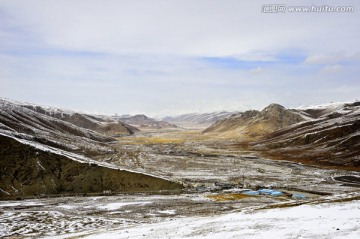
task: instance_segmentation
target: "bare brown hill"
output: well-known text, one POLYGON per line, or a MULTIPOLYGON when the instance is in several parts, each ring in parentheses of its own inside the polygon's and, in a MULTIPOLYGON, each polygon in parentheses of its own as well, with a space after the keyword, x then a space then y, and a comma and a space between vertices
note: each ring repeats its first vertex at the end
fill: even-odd
POLYGON ((208 128, 203 131, 203 133, 214 133, 218 136, 240 138, 246 140, 250 140, 257 139, 263 136, 288 126, 306 120, 298 111, 294 110, 286 109, 282 106, 277 104, 271 104, 265 108, 261 111, 253 110, 247 111, 243 113, 234 114, 224 119, 218 121, 214 124, 208 128))

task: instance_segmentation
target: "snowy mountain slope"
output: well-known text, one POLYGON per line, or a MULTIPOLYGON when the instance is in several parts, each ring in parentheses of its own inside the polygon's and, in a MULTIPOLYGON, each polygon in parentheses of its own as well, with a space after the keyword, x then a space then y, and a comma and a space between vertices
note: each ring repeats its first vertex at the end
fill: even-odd
POLYGON ((109 150, 106 143, 116 140, 111 137, 86 128, 79 127, 71 123, 56 118, 27 108, 9 101, 0 100, 0 133, 21 139, 22 138, 30 139, 35 142, 54 147, 75 152, 88 153, 97 151, 100 152, 106 152, 109 150))
POLYGON ((298 111, 308 115, 313 118, 318 118, 323 116, 327 114, 330 114, 335 112, 340 111, 340 112, 344 110, 346 111, 347 105, 352 104, 360 104, 360 103, 355 101, 353 102, 336 102, 325 104, 314 105, 306 106, 302 106, 297 108, 298 111))
POLYGON ((243 113, 234 114, 229 116, 228 117, 218 121, 202 132, 205 133, 214 133, 219 136, 230 137, 234 137, 246 139, 252 139, 261 137, 267 134, 291 125, 305 120, 305 117, 297 111, 286 109, 282 106, 277 104, 271 104, 265 108, 261 111, 254 110, 250 110, 243 113))
POLYGON ((294 160, 332 166, 338 166, 353 167, 359 169, 360 165, 360 102, 342 104, 335 107, 326 107, 305 109, 306 112, 316 112, 316 119, 305 121, 273 133, 268 135, 263 139, 252 144, 254 149, 265 152, 270 155, 275 156, 280 159, 294 160))
POLYGON ((138 131, 136 128, 126 124, 115 118, 116 117, 108 116, 92 115, 61 109, 51 107, 47 107, 30 104, 15 102, 17 106, 26 108, 39 113, 45 115, 67 122, 79 127, 95 131, 102 134, 111 135, 125 135, 132 134, 138 131))

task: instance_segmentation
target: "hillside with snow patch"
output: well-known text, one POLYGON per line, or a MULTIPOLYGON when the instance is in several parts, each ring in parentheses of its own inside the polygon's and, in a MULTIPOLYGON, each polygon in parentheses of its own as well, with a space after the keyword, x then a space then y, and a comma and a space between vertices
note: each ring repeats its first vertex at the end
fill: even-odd
POLYGON ((262 140, 252 143, 252 148, 279 159, 294 160, 301 162, 323 165, 338 167, 345 167, 359 170, 360 166, 360 102, 355 102, 351 103, 347 103, 326 105, 303 109, 302 111, 313 116, 315 118, 288 127, 273 133, 265 136, 262 140))

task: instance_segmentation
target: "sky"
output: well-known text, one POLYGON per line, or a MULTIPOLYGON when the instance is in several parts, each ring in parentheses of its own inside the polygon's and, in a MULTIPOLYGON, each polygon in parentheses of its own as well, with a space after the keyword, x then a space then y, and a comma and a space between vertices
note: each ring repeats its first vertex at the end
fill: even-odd
POLYGON ((0 0, 0 97, 92 113, 107 114, 131 114, 144 113, 150 116, 176 115, 189 112, 240 111, 251 109, 261 109, 271 103, 278 103, 290 108, 307 105, 341 101, 352 101, 360 98, 360 1, 332 1, 317 0, 315 6, 354 6, 354 12, 290 12, 289 7, 314 5, 314 1, 278 0, 164 0, 0 0), (286 7, 284 12, 273 13, 263 12, 270 5, 282 4, 286 7))

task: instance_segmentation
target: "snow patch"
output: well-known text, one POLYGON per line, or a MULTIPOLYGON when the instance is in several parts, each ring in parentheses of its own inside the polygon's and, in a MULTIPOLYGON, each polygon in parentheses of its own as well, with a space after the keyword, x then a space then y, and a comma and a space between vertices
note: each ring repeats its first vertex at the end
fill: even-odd
POLYGON ((105 210, 109 210, 109 211, 113 210, 117 210, 125 206, 130 205, 140 205, 138 206, 145 205, 150 203, 152 202, 120 202, 116 203, 110 203, 97 207, 100 209, 105 210))
POLYGON ((0 191, 8 195, 10 195, 10 193, 9 193, 1 188, 0 187, 0 191))
POLYGON ((360 201, 351 201, 353 202, 331 204, 311 205, 303 205, 291 208, 273 209, 261 211, 256 211, 252 213, 234 213, 218 216, 196 217, 176 219, 172 221, 150 224, 144 224, 123 230, 117 230, 88 235, 82 238, 105 238, 110 239, 114 238, 118 239, 123 238, 247 238, 251 239, 260 238, 316 238, 320 239, 331 238, 360 238, 360 220, 358 214, 360 207, 360 201))
POLYGON ((176 214, 176 210, 163 210, 161 211, 157 211, 162 214, 175 215, 176 214))
POLYGON ((61 205, 56 207, 60 208, 70 210, 76 209, 77 207, 78 206, 68 205, 61 205))

